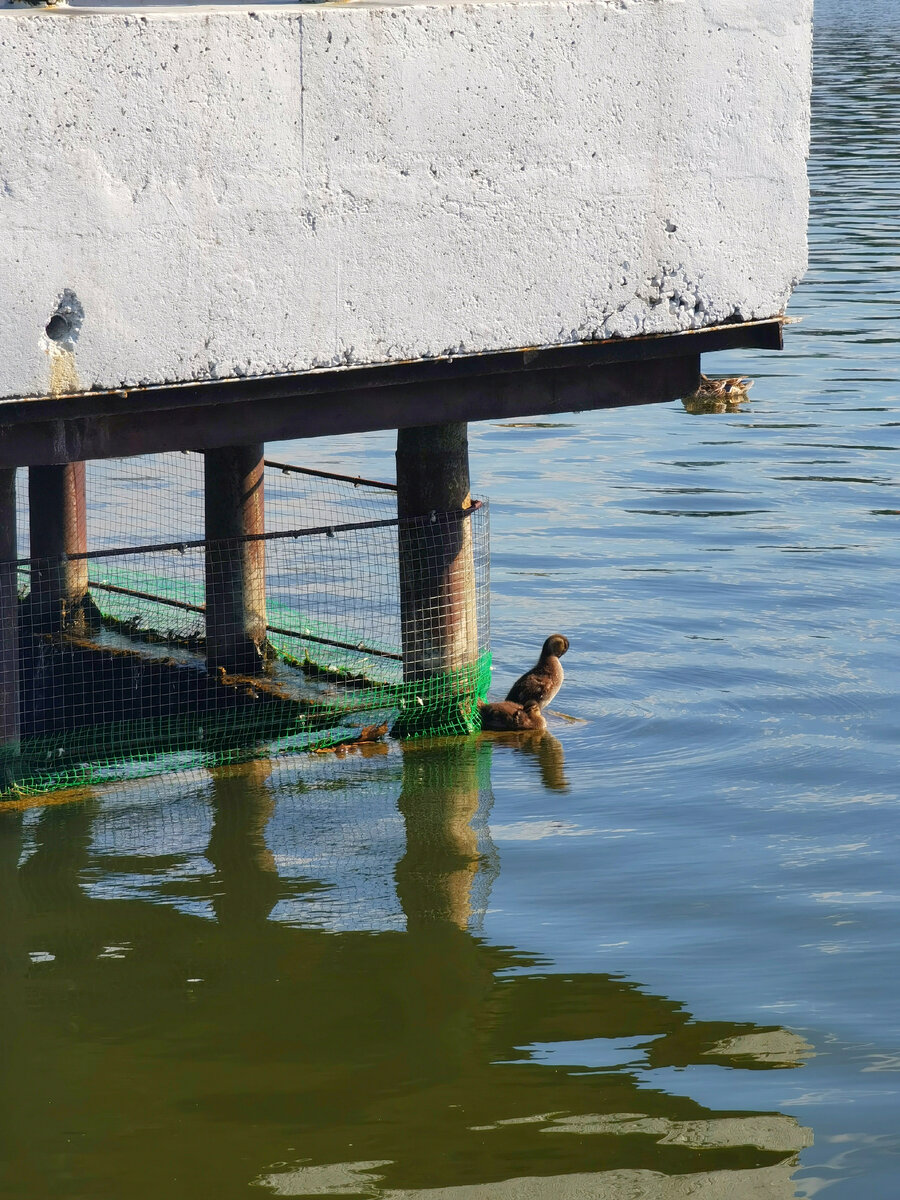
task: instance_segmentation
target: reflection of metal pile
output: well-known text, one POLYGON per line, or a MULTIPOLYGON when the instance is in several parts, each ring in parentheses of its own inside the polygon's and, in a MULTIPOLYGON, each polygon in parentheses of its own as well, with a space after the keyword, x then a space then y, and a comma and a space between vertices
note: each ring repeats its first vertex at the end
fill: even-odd
POLYGON ((288 760, 252 763, 85 795, 80 803, 0 813, 0 899, 11 918, 0 924, 0 983, 10 1004, 9 1067, 22 1082, 4 1111, 4 1129, 23 1149, 10 1163, 13 1195, 57 1194, 60 1171, 119 1194, 171 1194, 171 1162, 188 1181, 176 1194, 234 1195, 256 1182, 278 1195, 360 1194, 407 1200, 523 1200, 789 1200, 797 1152, 809 1143, 809 1133, 786 1115, 740 1110, 751 1052, 756 1071, 798 1060, 803 1050, 791 1033, 744 1023, 695 1020, 682 1004, 614 974, 555 970, 529 952, 475 934, 498 865, 490 834, 492 739, 447 740, 346 760, 337 771, 327 755, 300 769, 288 760), (723 1075, 729 1110, 717 1112, 690 1098, 691 1072, 669 1068, 711 1064, 723 1075), (66 1156, 27 1153, 34 1128, 41 1129, 40 1148, 66 1145, 66 1156), (70 1147, 75 1108, 93 1135, 70 1147))
POLYGON ((236 543, 207 543, 196 537, 204 522, 202 455, 170 454, 144 459, 99 461, 88 465, 89 542, 84 583, 89 589, 77 612, 54 610, 44 598, 60 569, 53 563, 20 558, 21 746, 6 751, 5 783, 31 791, 208 763, 246 759, 261 751, 310 749, 373 737, 404 713, 404 732, 466 732, 473 726, 476 701, 486 695, 489 679, 487 507, 478 503, 465 512, 399 522, 394 486, 309 471, 278 463, 267 463, 264 586, 267 671, 252 675, 209 665, 205 596, 210 586, 210 563, 241 553, 236 543), (426 573, 445 558, 444 540, 462 523, 473 564, 478 656, 454 670, 414 679, 402 660, 399 538, 426 573))

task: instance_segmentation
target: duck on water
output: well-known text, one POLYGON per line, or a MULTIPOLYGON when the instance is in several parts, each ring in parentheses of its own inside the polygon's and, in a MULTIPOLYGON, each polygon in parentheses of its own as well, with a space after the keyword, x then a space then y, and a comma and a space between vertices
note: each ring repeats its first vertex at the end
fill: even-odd
POLYGON ((546 639, 537 663, 514 683, 504 701, 492 704, 479 704, 482 728, 496 730, 546 730, 546 722, 541 711, 558 693, 565 675, 559 658, 569 649, 569 639, 562 634, 554 634, 546 639))
POLYGON ((523 704, 533 700, 538 703, 542 709, 553 700, 559 691, 565 675, 559 658, 569 649, 569 639, 562 634, 554 634, 547 638, 543 645, 538 662, 512 685, 505 700, 523 704))
POLYGON ((482 729, 500 731, 537 730, 542 731, 546 730, 546 721, 537 702, 530 701, 524 705, 510 701, 491 703, 480 702, 478 706, 482 729))

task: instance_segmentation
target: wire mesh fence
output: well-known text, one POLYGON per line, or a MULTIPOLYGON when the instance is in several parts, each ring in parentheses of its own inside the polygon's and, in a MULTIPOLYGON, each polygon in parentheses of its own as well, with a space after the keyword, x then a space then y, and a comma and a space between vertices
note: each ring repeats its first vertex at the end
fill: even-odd
MULTIPOLYGON (((27 542, 20 532, 18 579, 19 722, 16 736, 0 740, 0 790, 39 791, 378 739, 386 734, 465 733, 477 727, 477 702, 487 694, 490 673, 488 507, 478 500, 464 510, 399 520, 394 486, 267 462, 265 470, 265 532, 209 543, 196 535, 204 523, 203 458, 197 453, 89 463, 87 479, 87 551, 57 559, 29 558, 27 542)), ((28 512, 28 497, 23 486, 19 505, 28 512)))

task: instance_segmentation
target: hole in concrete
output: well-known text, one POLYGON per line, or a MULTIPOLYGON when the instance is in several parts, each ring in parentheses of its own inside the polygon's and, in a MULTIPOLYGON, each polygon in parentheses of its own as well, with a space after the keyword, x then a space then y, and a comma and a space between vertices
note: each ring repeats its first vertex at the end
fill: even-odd
POLYGON ((72 351, 78 339, 84 318, 84 309, 77 296, 71 289, 64 289, 57 302, 56 308, 45 328, 47 338, 64 349, 72 351))
POLYGON ((58 342, 63 341, 71 332, 71 325, 67 318, 57 313, 52 316, 50 321, 46 327, 47 336, 52 340, 58 342))

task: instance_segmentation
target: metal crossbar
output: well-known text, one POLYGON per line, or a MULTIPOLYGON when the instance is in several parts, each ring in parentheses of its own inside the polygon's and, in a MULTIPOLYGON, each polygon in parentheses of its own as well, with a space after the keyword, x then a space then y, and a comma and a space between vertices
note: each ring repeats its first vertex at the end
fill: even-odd
MULTIPOLYGON (((268 632, 343 649, 369 654, 402 662, 402 655, 368 646, 361 642, 356 644, 268 624, 266 628, 268 632)), ((90 588, 107 592, 124 595, 157 603, 200 614, 205 614, 206 606, 117 585, 91 581, 90 588)))
POLYGON ((397 484, 381 481, 375 481, 359 476, 352 476, 294 465, 271 460, 265 458, 265 465, 274 469, 278 469, 284 473, 296 473, 326 479, 349 483, 356 487, 362 486, 396 492, 397 484))
MULTIPOLYGON (((230 540, 235 543, 269 541, 315 536, 333 536, 338 533, 362 530, 396 527, 401 521, 397 518, 363 522, 350 522, 300 529, 249 534, 230 540)), ((69 561, 91 560, 134 555, 138 553, 184 552, 190 549, 202 549, 214 543, 205 538, 154 544, 113 548, 68 554, 62 557, 69 561)), ((440 515, 467 518, 482 507, 483 501, 474 500, 469 507, 449 511, 440 515)), ((34 560, 28 557, 13 560, 15 566, 29 566, 34 560)), ((437 514, 413 519, 426 523, 434 520, 437 514)))

